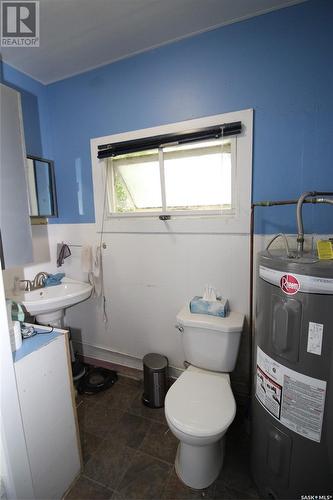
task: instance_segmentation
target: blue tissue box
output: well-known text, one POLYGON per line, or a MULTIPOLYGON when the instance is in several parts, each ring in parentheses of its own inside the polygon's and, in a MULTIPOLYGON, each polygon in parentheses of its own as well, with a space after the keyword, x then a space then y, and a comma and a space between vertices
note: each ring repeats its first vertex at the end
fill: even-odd
POLYGON ((196 296, 190 301, 190 309, 191 313, 211 315, 221 317, 226 317, 229 312, 229 305, 228 300, 218 297, 216 301, 210 301, 204 300, 202 297, 196 296))

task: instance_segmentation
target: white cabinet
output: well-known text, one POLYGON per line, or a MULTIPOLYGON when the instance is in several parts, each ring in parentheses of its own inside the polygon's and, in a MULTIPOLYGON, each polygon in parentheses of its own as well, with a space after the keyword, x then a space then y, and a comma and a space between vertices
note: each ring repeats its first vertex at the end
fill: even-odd
POLYGON ((32 239, 29 212, 27 186, 25 170, 26 157, 21 109, 20 93, 0 83, 0 257, 3 268, 27 264, 33 261, 32 239))
MULTIPOLYGON (((67 332, 54 329, 52 333, 42 333, 24 341, 22 347, 14 355, 14 363, 23 424, 34 491, 35 499, 61 499, 80 472, 81 468, 81 460, 80 445, 71 372, 67 332)), ((47 332, 50 328, 37 326, 38 331, 47 332)))

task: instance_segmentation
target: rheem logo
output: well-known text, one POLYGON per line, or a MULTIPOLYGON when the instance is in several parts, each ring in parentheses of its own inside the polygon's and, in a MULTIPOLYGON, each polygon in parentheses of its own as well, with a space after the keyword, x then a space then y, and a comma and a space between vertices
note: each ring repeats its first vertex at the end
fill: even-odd
POLYGON ((6 47, 39 47, 39 1, 26 0, 21 2, 13 1, 1 1, 1 46, 6 47))
POLYGON ((300 288, 300 284, 298 280, 294 275, 290 274, 286 274, 281 277, 280 282, 280 287, 283 292, 288 295, 292 295, 296 294, 299 290, 300 288))

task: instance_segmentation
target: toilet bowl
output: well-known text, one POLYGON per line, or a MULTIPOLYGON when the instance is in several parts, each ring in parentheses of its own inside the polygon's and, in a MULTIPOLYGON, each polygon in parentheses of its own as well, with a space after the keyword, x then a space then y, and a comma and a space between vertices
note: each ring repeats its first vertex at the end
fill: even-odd
POLYGON ((218 476, 222 467, 224 455, 224 436, 233 420, 236 412, 236 406, 230 383, 229 373, 235 368, 244 321, 244 314, 232 311, 225 317, 191 313, 186 304, 177 315, 177 328, 181 335, 185 358, 189 366, 171 387, 166 395, 165 404, 165 415, 171 431, 180 441, 175 462, 176 471, 180 479, 187 485, 195 489, 202 489, 208 487, 218 476))
POLYGON ((230 379, 228 374, 209 371, 190 365, 169 389, 165 401, 165 414, 170 430, 180 441, 177 452, 175 466, 177 474, 184 483, 194 489, 200 489, 208 487, 218 476, 223 463, 224 453, 224 435, 235 417, 236 405, 230 385, 230 379))

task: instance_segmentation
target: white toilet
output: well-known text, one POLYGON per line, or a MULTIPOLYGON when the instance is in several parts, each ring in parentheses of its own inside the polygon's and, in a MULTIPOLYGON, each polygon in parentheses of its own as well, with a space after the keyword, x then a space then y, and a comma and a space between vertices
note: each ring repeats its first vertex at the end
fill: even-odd
POLYGON ((225 318, 191 313, 188 306, 184 306, 177 316, 177 327, 181 332, 185 355, 185 359, 190 365, 169 389, 165 401, 165 415, 171 431, 180 441, 176 457, 175 466, 177 474, 182 481, 191 488, 200 489, 208 487, 217 477, 222 467, 224 454, 224 435, 235 417, 236 406, 230 383, 229 373, 234 369, 239 349, 240 339, 244 321, 244 315, 233 311, 225 318))

